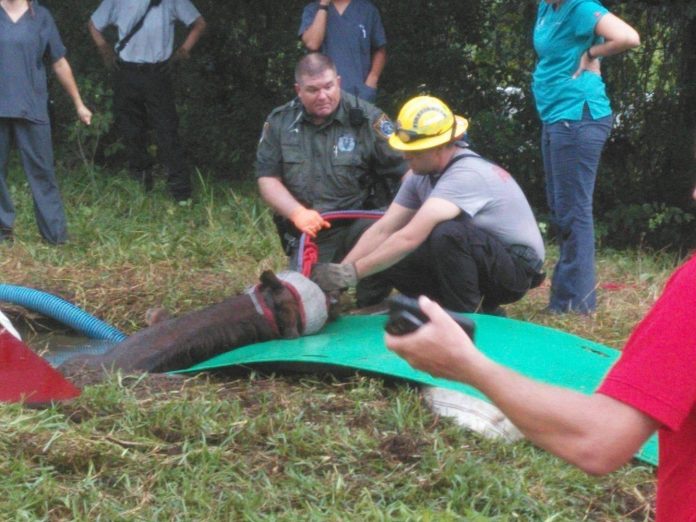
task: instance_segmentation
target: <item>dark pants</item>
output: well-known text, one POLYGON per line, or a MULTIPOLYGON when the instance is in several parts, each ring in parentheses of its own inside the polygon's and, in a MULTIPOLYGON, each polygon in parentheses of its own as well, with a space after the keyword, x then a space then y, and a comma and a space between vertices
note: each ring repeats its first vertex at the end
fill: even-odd
POLYGON ((575 312, 586 313, 594 311, 596 306, 594 253, 593 196, 597 171, 602 151, 611 130, 612 116, 593 120, 586 105, 581 121, 564 121, 543 125, 542 136, 542 152, 546 177, 546 191, 553 222, 558 229, 559 259, 553 271, 549 309, 556 312, 575 312))
POLYGON ((22 164, 32 192, 36 222, 43 238, 50 243, 57 244, 67 241, 67 222, 61 197, 55 174, 50 125, 34 123, 20 119, 0 118, 0 229, 12 229, 15 218, 15 211, 6 182, 9 158, 10 146, 13 139, 18 148, 22 164))
MULTIPOLYGON (((328 263, 340 263, 355 245, 366 229, 377 221, 373 219, 359 219, 355 220, 333 220, 331 228, 322 230, 313 241, 317 246, 319 251, 319 262, 328 263)), ((361 307, 379 303, 388 296, 392 289, 392 284, 376 275, 361 279, 356 288, 356 298, 357 306, 361 307)), ((278 230, 287 252, 290 256, 290 268, 295 269, 299 268, 297 241, 288 236, 288 229, 283 229, 281 225, 278 230)), ((287 228, 293 226, 286 223, 287 228)))
POLYGON ((401 292, 410 296, 426 295, 449 309, 461 312, 494 311, 499 305, 514 302, 522 298, 532 285, 535 274, 533 270, 498 239, 476 226, 468 215, 463 214, 455 219, 438 224, 424 243, 403 260, 376 276, 392 285, 401 292))
POLYGON ((139 175, 149 172, 152 167, 152 159, 147 150, 147 128, 154 130, 159 156, 167 171, 168 176, 167 183, 172 196, 177 200, 185 200, 191 196, 191 179, 184 152, 178 134, 178 117, 174 100, 174 95, 170 73, 165 64, 134 64, 121 62, 115 76, 114 105, 117 126, 125 143, 130 169, 139 175))

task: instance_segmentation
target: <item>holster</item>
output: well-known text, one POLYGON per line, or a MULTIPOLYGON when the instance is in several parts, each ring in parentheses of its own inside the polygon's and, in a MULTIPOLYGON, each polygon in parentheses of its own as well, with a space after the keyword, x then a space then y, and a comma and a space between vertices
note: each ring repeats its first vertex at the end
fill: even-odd
POLYGON ((279 236, 283 250, 287 256, 291 256, 295 251, 296 253, 299 243, 299 232, 289 220, 275 213, 272 218, 279 236))

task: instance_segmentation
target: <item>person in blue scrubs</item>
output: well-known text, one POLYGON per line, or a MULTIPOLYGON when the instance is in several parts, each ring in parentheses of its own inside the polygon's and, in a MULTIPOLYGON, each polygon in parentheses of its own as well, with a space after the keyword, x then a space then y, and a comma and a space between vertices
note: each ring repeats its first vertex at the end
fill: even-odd
POLYGON ((379 11, 369 0, 317 0, 305 6, 299 31, 303 43, 310 52, 319 51, 333 59, 341 79, 342 90, 373 103, 376 99, 378 82, 386 63, 386 38, 379 11))
POLYGON ((17 145, 25 173, 32 191, 36 221, 42 237, 50 244, 61 244, 67 240, 67 225, 64 209, 54 171, 50 124, 48 113, 48 93, 44 58, 48 58, 59 81, 73 101, 79 119, 89 126, 92 114, 82 101, 70 66, 65 57, 66 51, 52 17, 47 9, 29 0, 0 0, 0 242, 12 240, 15 211, 6 181, 8 170, 10 147, 12 140, 17 145))
POLYGON ((534 32, 534 48, 539 58, 533 75, 532 88, 538 112, 543 123, 541 145, 546 181, 547 200, 558 236, 560 255, 553 274, 548 310, 553 313, 575 312, 585 314, 592 313, 596 307, 592 202, 597 170, 602 150, 611 130, 612 112, 601 74, 601 59, 638 46, 640 42, 638 33, 624 21, 607 11, 598 0, 543 0, 539 3, 534 32))

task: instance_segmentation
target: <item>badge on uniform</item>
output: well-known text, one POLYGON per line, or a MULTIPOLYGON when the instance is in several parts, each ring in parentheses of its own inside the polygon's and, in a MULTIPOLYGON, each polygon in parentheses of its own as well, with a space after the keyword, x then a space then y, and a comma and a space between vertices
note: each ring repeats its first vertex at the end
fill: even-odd
POLYGON ((395 130, 394 125, 387 115, 383 113, 373 124, 373 128, 377 134, 381 137, 386 140, 393 134, 395 130))
POLYGON ((350 134, 346 134, 339 137, 337 141, 337 147, 338 151, 344 153, 351 152, 355 149, 356 143, 354 136, 350 134))

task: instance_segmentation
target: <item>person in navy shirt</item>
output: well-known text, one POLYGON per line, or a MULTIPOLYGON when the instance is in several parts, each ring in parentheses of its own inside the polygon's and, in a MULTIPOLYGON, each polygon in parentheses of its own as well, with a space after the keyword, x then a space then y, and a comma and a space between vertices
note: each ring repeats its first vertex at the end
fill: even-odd
POLYGON ((386 62, 386 37, 378 9, 369 0, 318 0, 307 5, 304 9, 299 34, 305 47, 310 51, 320 51, 332 59, 341 78, 342 90, 373 103, 376 99, 378 82, 386 62))
POLYGON ((47 9, 29 0, 0 0, 0 242, 12 240, 15 210, 6 181, 8 170, 10 146, 13 139, 19 150, 21 161, 33 195, 35 217, 42 237, 51 244, 61 244, 67 240, 67 221, 55 174, 48 108, 48 93, 45 62, 49 62, 59 81, 73 101, 79 119, 89 126, 92 114, 82 101, 70 65, 65 57, 66 51, 52 16, 47 9))

